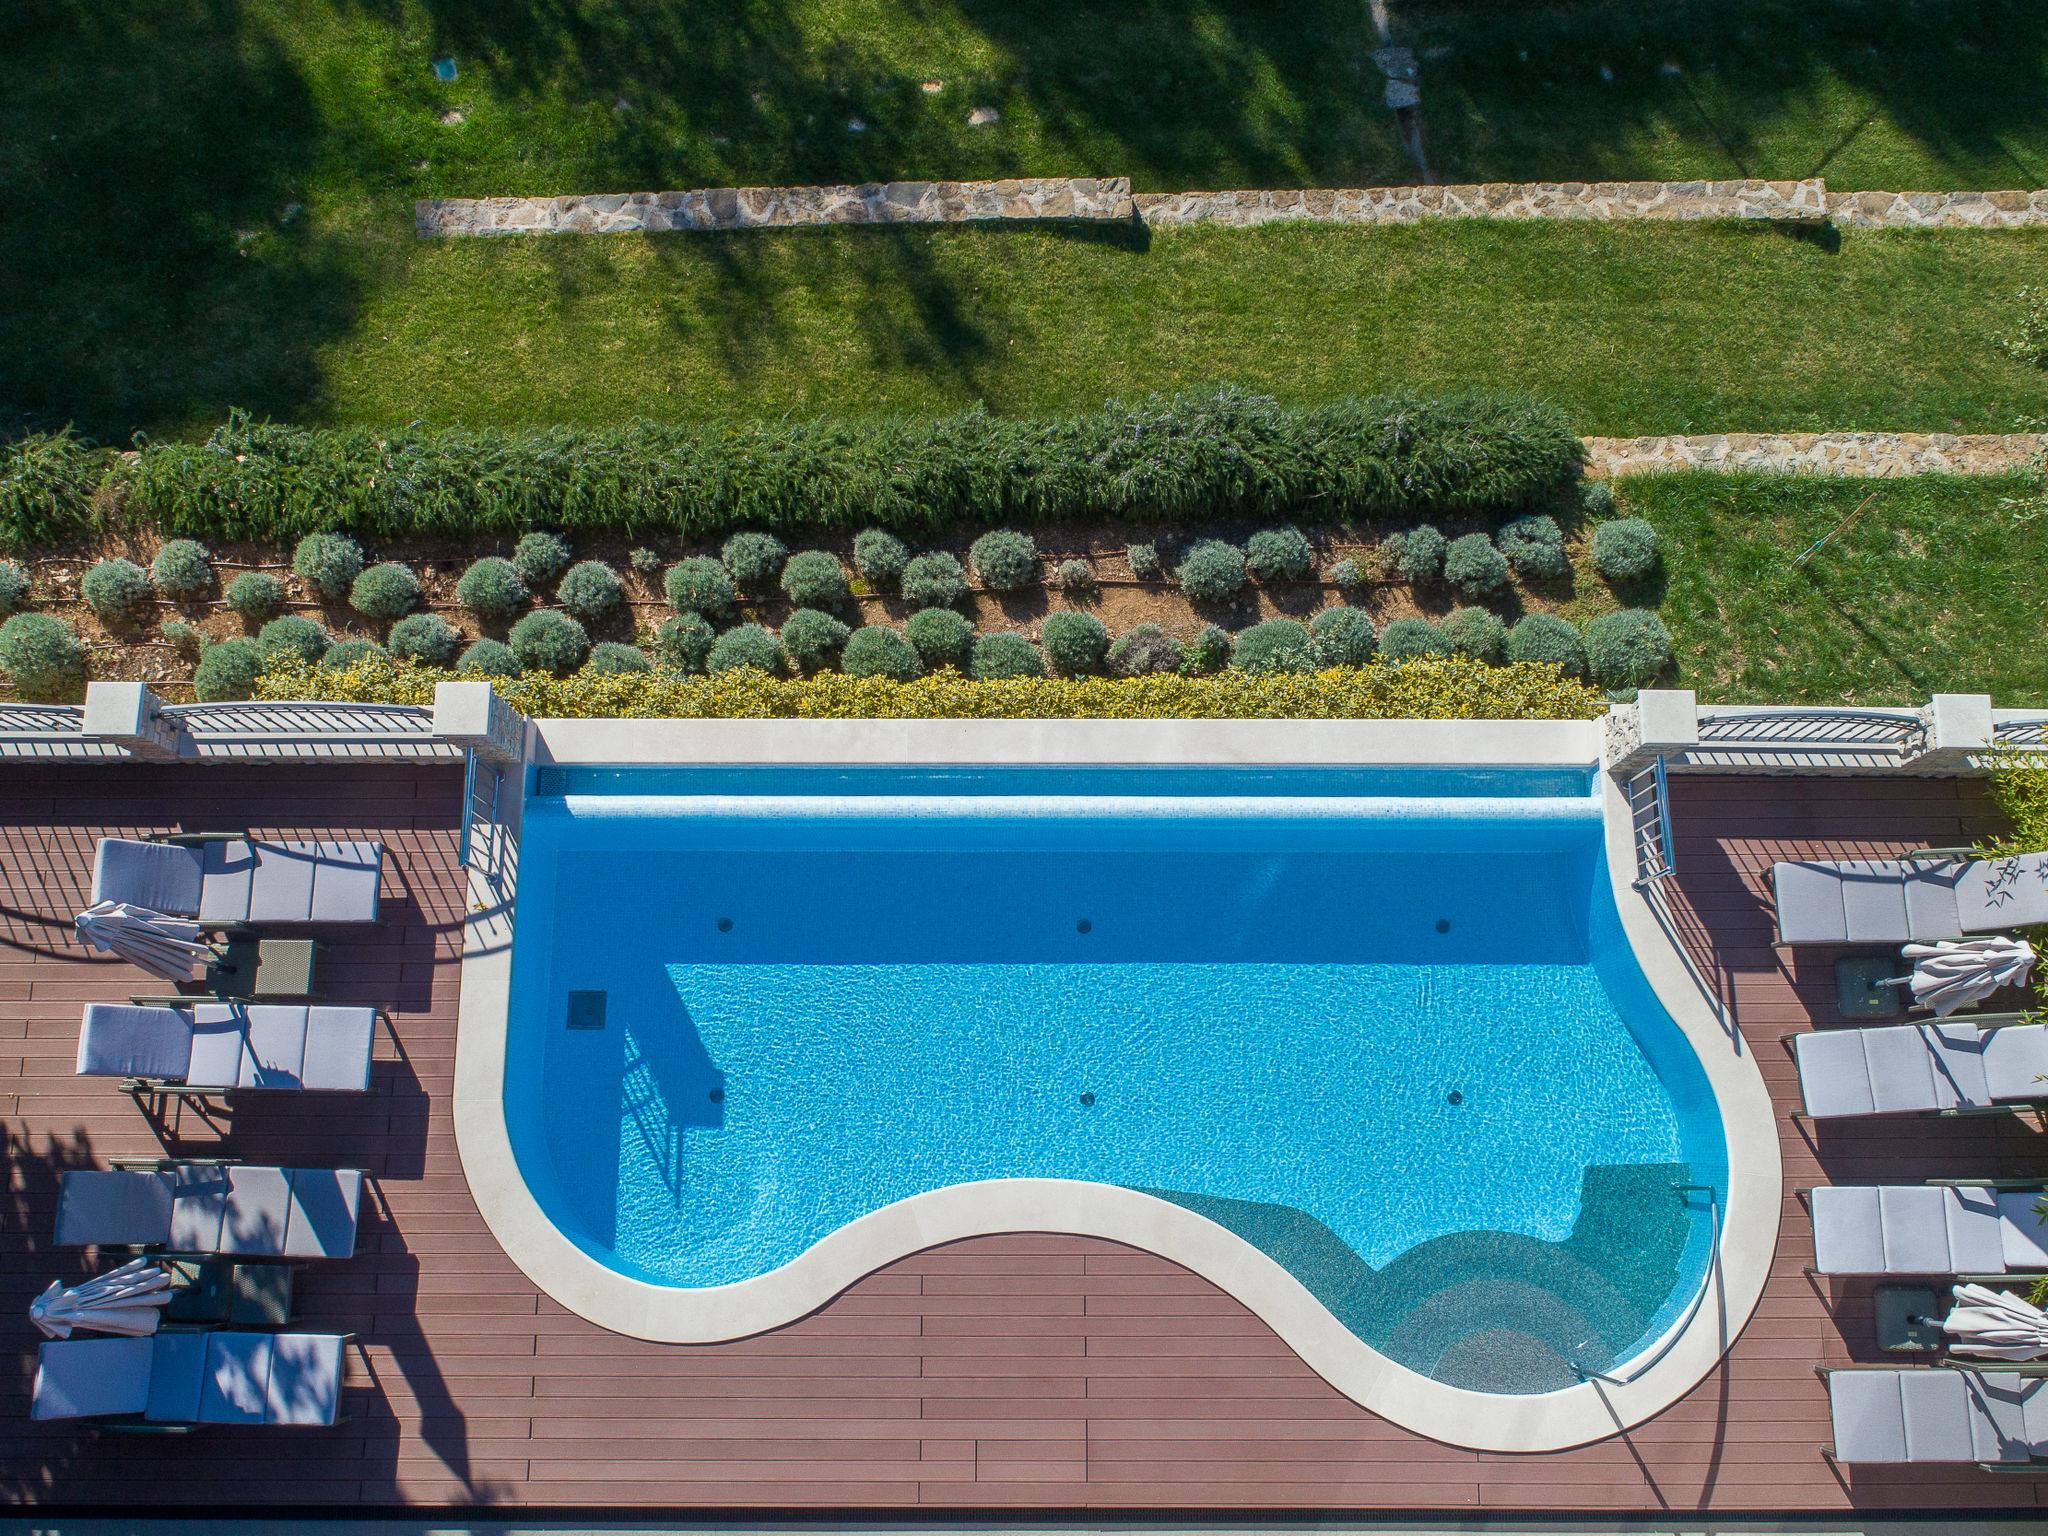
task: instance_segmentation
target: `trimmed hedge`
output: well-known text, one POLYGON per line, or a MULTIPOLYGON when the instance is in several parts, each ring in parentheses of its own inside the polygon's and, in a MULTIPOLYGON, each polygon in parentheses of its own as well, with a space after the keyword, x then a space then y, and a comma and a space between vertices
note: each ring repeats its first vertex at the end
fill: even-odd
POLYGON ((1659 560, 1655 530, 1645 519, 1629 517, 1603 522, 1596 528, 1590 544, 1590 556, 1596 571, 1612 584, 1623 585, 1643 580, 1655 570, 1659 560))
POLYGON ((494 677, 512 678, 520 675, 522 669, 517 657, 507 644, 493 639, 481 638, 471 644, 462 654, 457 663, 457 672, 494 677))
POLYGON ((1316 614, 1308 624, 1318 667, 1361 666, 1369 662, 1377 649, 1377 632, 1369 613, 1359 608, 1333 605, 1316 614))
POLYGON ((1232 636, 1219 625, 1211 623, 1203 626, 1184 649, 1183 662, 1185 668, 1196 674, 1217 674, 1228 666, 1232 645, 1232 636))
POLYGON ((214 574, 209 553, 205 546, 192 539, 171 539, 160 547, 149 568, 150 581, 158 592, 173 601, 188 602, 204 597, 214 586, 214 574))
POLYGON ((452 662, 461 646, 461 635, 438 614, 418 613, 400 620, 392 626, 387 639, 387 648, 394 657, 445 667, 452 662))
POLYGON ((1126 549, 1126 561, 1134 577, 1142 581, 1158 580, 1163 575, 1163 565, 1156 544, 1149 542, 1129 544, 1126 549))
POLYGON ((232 638, 204 646, 195 671, 194 692, 198 702, 228 702, 252 698, 266 667, 256 642, 241 638, 232 638))
POLYGON ((1449 544, 1443 534, 1432 525, 1424 524, 1388 538, 1383 546, 1383 556, 1390 571, 1404 581, 1414 586, 1429 586, 1442 578, 1449 544))
POLYGON ((995 529, 981 535, 972 544, 969 557, 972 568, 989 590, 997 592, 1017 592, 1033 586, 1038 580, 1037 552, 1034 541, 1027 535, 1010 529, 995 529))
POLYGON ((1334 522, 1445 506, 1504 510, 1531 503, 1577 475, 1584 453, 1560 411, 1514 393, 1470 392, 1436 399, 1393 394, 1298 407, 1227 387, 1109 404, 1082 414, 1005 420, 979 409, 940 419, 841 419, 734 425, 642 423, 618 429, 300 428, 236 414, 202 443, 147 442, 132 463, 66 440, 11 446, 0 472, 0 537, 21 546, 76 541, 92 530, 98 488, 118 481, 128 514, 173 536, 280 539, 335 528, 379 536, 500 536, 541 523, 569 530, 663 530, 697 539, 748 526, 790 533, 880 525, 900 530, 1125 518, 1181 520, 1272 517, 1309 504, 1334 522))
POLYGON ((852 551, 854 565, 861 578, 875 588, 884 589, 896 586, 909 559, 909 552, 902 540, 886 529, 868 528, 857 535, 853 542, 852 551))
POLYGON ((765 594, 774 584, 787 558, 787 549, 783 542, 772 534, 756 530, 737 532, 726 540, 721 551, 723 562, 740 591, 758 595, 765 594))
POLYGON ((572 557, 571 547, 562 537, 552 532, 538 531, 525 534, 518 540, 511 558, 511 563, 524 584, 536 590, 547 587, 567 568, 572 557))
POLYGON ((1062 593, 1074 602, 1089 602, 1099 596, 1100 588, 1096 572, 1086 560, 1070 559, 1059 565, 1055 573, 1055 581, 1062 593))
POLYGON ((1074 610, 1058 610, 1048 615, 1041 626, 1041 645, 1056 670, 1065 675, 1082 675, 1099 669, 1111 640, 1106 627, 1095 615, 1074 610))
POLYGON ((231 579, 221 596, 225 605, 246 622, 261 624, 284 610, 287 596, 283 583, 269 572, 246 571, 231 579))
POLYGON ((1554 518, 1546 514, 1533 514, 1516 518, 1503 525, 1496 536, 1498 548, 1517 575, 1532 581, 1557 581, 1570 573, 1570 563, 1563 546, 1562 532, 1554 518))
POLYGON ((1596 684, 1612 690, 1639 688, 1653 682, 1669 669, 1673 663, 1672 638, 1656 613, 1641 609, 1629 609, 1596 617, 1586 627, 1584 638, 1589 673, 1596 684))
POLYGON ((717 637, 707 658, 707 670, 713 674, 742 669, 750 669, 771 675, 781 672, 784 658, 783 648, 775 634, 761 625, 751 623, 738 626, 717 637))
POLYGON ((1186 552, 1175 573, 1181 587, 1191 601, 1198 604, 1220 603, 1236 597, 1246 584, 1247 572, 1244 554, 1236 546, 1220 540, 1206 539, 1196 543, 1186 552))
POLYGON ((729 610, 737 601, 737 593, 730 574, 720 562, 706 557, 691 557, 683 560, 669 570, 664 581, 665 597, 678 613, 697 613, 715 617, 729 610))
POLYGON ((617 575, 602 561, 585 560, 570 567, 560 580, 556 592, 556 599, 563 609, 586 625, 601 625, 625 604, 624 588, 617 575))
POLYGON ((956 557, 946 551, 934 551, 913 557, 905 567, 900 578, 901 594, 905 601, 919 608, 952 608, 967 598, 968 590, 965 569, 956 557))
POLYGON ((1517 622, 1507 637, 1506 656, 1510 663, 1539 663, 1556 665, 1573 678, 1582 678, 1586 671, 1586 656, 1584 643, 1577 628, 1567 620, 1555 614, 1535 613, 1526 616, 1517 622))
POLYGON ((523 670, 565 674, 579 667, 590 652, 587 631, 576 620, 557 610, 540 609, 527 614, 511 628, 508 638, 509 647, 523 670))
POLYGON ((1405 663, 1424 657, 1442 657, 1450 654, 1450 644, 1440 628, 1426 619, 1408 617, 1394 620, 1385 627, 1379 638, 1379 656, 1389 663, 1405 663))
POLYGON ((478 559, 465 570, 455 586, 455 597, 458 604, 483 618, 498 620, 508 618, 525 605, 528 599, 528 588, 513 562, 502 557, 491 556, 478 559))
POLYGON ((131 620, 152 601, 153 593, 146 571, 139 565, 125 558, 116 557, 98 560, 83 575, 80 586, 81 596, 102 623, 116 625, 131 620))
POLYGON ((1313 547, 1297 527, 1286 526, 1254 533, 1246 543, 1246 564, 1254 578, 1263 583, 1304 578, 1312 574, 1316 565, 1313 547))
POLYGON ((1507 641, 1507 629, 1502 620, 1487 609, 1469 606, 1455 609, 1442 622, 1440 627, 1452 653, 1487 663, 1498 663, 1504 658, 1507 641))
POLYGON ((393 560, 369 567, 356 576, 349 588, 348 601, 354 611, 375 622, 393 622, 411 612, 421 600, 421 591, 416 577, 408 567, 393 560))
POLYGON ((1315 648, 1308 628, 1296 620, 1277 618, 1252 625, 1238 634, 1232 648, 1231 665, 1249 672, 1310 672, 1316 668, 1315 648))
POLYGON ((911 614, 905 625, 906 635, 927 670, 947 666, 964 669, 971 651, 975 633, 973 624, 953 608, 923 608, 911 614))
POLYGON ((12 615, 27 606, 31 583, 28 572, 20 565, 10 560, 0 560, 0 620, 12 615))
POLYGON ((344 534, 314 532, 300 539, 294 549, 292 569, 308 586, 315 596, 330 603, 346 597, 365 564, 363 552, 355 540, 344 534))
POLYGON ((1045 673, 1044 657, 1026 635, 1005 631, 984 634, 975 641, 970 654, 969 673, 977 680, 989 680, 1044 677, 1045 673))
POLYGON ((5 673, 22 699, 29 702, 58 702, 73 699, 83 690, 87 676, 87 650, 73 628, 63 620, 41 613, 18 613, 0 623, 0 673, 5 673))
POLYGON ((651 671, 651 664, 646 654, 634 645, 616 641, 604 641, 594 646, 583 670, 585 674, 645 673, 651 671))
POLYGON ((708 621, 695 611, 686 611, 663 622, 656 632, 654 643, 655 658, 663 665, 685 673, 701 673, 705 671, 712 646, 716 639, 716 631, 708 621))
POLYGON ((314 620, 298 615, 287 615, 276 618, 265 624, 256 638, 257 650, 265 663, 287 658, 296 658, 309 663, 317 662, 333 642, 326 629, 314 620))
POLYGON ((902 633, 888 626, 872 625, 859 628, 847 639, 842 658, 842 671, 847 676, 855 678, 878 677, 906 681, 919 675, 921 667, 918 651, 902 633))
POLYGON ((840 606, 850 602, 852 593, 845 573, 836 557, 823 551, 811 550, 791 556, 781 571, 780 584, 784 595, 793 606, 800 608, 826 609, 840 606))
POLYGON ((1462 595, 1472 599, 1484 598, 1509 586, 1510 572, 1508 561, 1485 534, 1475 532, 1452 541, 1445 554, 1443 580, 1462 595))
POLYGON ((1121 678, 1178 673, 1184 664, 1184 652, 1181 644, 1156 624, 1141 623, 1119 637, 1109 650, 1107 659, 1110 671, 1121 678))
POLYGON ((790 660, 800 671, 811 672, 825 666, 847 641, 851 632, 847 624, 830 614, 815 608, 799 607, 788 618, 781 628, 781 641, 790 660))

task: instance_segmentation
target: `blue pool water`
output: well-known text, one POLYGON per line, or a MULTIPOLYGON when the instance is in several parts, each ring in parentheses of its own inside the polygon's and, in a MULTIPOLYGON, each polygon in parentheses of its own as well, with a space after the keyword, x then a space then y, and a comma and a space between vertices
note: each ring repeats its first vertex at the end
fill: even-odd
POLYGON ((1579 771, 959 770, 936 773, 788 769, 544 771, 528 806, 517 916, 506 1106, 523 1172, 552 1219, 589 1253, 629 1276, 684 1288, 741 1281, 782 1265, 845 1222, 901 1197, 971 1179, 1029 1176, 1095 1180, 1154 1192, 1223 1223, 1286 1265, 1362 1339, 1416 1370, 1484 1391, 1547 1391, 1635 1356, 1674 1321, 1700 1283, 1709 1252, 1709 1200, 1684 1186, 1720 1185, 1726 1164, 1718 1117, 1697 1061, 1640 976, 1612 908, 1590 775, 1579 771))

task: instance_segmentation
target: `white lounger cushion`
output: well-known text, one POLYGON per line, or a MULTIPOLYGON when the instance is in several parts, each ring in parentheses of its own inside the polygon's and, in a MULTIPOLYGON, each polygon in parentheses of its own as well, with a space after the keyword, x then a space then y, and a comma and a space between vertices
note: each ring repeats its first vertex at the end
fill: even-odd
POLYGON ((1931 1186, 1822 1186, 1811 1191, 1816 1271, 1834 1275, 1918 1275, 1995 1274, 2016 1271, 2048 1271, 2048 1231, 2034 1208, 2043 1200, 2038 1192, 1931 1186))
POLYGON ((337 1421, 345 1340, 335 1335, 165 1331, 148 1338, 55 1340, 40 1346, 31 1415, 42 1420, 138 1413, 154 1423, 329 1425, 337 1421))
POLYGON ((1956 898, 1961 927, 1966 934, 2048 924, 2048 853, 2036 853, 2005 858, 1974 860, 1965 865, 1956 886, 1956 898))
POLYGON ((374 1048, 375 1010, 362 1007, 328 1007, 297 1004, 202 1004, 183 1009, 91 1004, 85 1010, 78 1055, 78 1074, 161 1079, 196 1088, 367 1091, 374 1048))
POLYGON ((2000 859, 1942 860, 1799 861, 1775 863, 1773 873, 1780 943, 1902 943, 1912 940, 1954 940, 1970 934, 2048 923, 2048 852, 2000 859))
POLYGON ((195 1254, 229 1253, 291 1258, 341 1258, 353 1254, 357 1234, 363 1174, 351 1169, 284 1169, 229 1164, 188 1166, 164 1170, 73 1170, 60 1181, 55 1240, 59 1246, 101 1245, 150 1247, 195 1254))
POLYGON ((1848 1463, 2007 1463, 2031 1460, 2048 1441, 2048 1383, 2012 1372, 1921 1369, 1836 1370, 1827 1376, 1836 1458, 1848 1463))
POLYGON ((1995 1102, 2010 1102, 2048 1098, 2048 1025, 2010 1025, 1985 1033, 1983 1060, 1989 1096, 1995 1102))
POLYGON ((1977 1107, 1990 1103, 1983 1034, 1969 1024, 1916 1024, 1863 1029, 1830 1030, 1799 1035, 1793 1041, 1804 1110, 1815 1119, 1887 1113, 1977 1107))
POLYGON ((377 920, 382 845, 373 841, 315 841, 217 840, 191 846, 107 837, 100 842, 96 858, 92 899, 123 901, 168 914, 197 918, 206 923, 365 923, 377 920))

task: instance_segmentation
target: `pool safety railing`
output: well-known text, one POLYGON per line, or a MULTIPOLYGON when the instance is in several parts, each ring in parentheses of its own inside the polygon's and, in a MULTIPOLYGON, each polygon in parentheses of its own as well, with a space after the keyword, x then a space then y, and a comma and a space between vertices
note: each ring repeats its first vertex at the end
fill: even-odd
POLYGON ((1637 868, 1633 884, 1639 891, 1673 874, 1675 866, 1670 817, 1666 761, 1661 754, 1626 783, 1626 797, 1632 824, 1637 868))
POLYGON ((1626 784, 1658 757, 1672 773, 1703 773, 1958 776, 1988 773, 2003 755, 2048 750, 2048 711, 1997 710, 1987 695, 1938 694, 1921 708, 1840 708, 1805 706, 1700 706, 1692 691, 1644 690, 1630 703, 1614 706, 1605 725, 1605 765, 1626 784))
POLYGON ((1704 1195, 1708 1201, 1709 1233, 1707 1261, 1700 1281, 1681 1313, 1649 1349, 1636 1357, 1622 1370, 1615 1372, 1598 1371, 1575 1363, 1571 1368, 1581 1380, 1619 1386, 1629 1384, 1645 1374, 1664 1358, 1691 1326, 1715 1287, 1721 1264, 1722 1219, 1718 1188, 1709 1184, 1688 1183, 1674 1185, 1672 1190, 1687 1202, 1694 1195, 1704 1195))

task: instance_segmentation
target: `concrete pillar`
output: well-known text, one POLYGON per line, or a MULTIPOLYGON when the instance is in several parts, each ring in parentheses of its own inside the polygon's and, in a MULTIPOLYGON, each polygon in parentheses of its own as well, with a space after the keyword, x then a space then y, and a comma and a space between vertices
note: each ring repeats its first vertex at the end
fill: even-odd
POLYGON ((131 759, 173 761, 181 757, 182 729, 162 713, 162 701, 143 682, 95 681, 87 684, 81 733, 84 738, 119 746, 131 759))
POLYGON ((437 683, 433 711, 433 734, 435 739, 474 751, 480 758, 499 765, 514 765, 524 762, 527 718, 496 694, 489 682, 480 681, 450 681, 437 683))
POLYGON ((1644 690, 1640 691, 1632 704, 1612 705, 1605 722, 1604 758, 1609 771, 1622 778, 1630 777, 1658 757, 1679 757, 1699 746, 1697 699, 1693 690, 1644 690))
POLYGON ((1959 694, 1936 694, 1920 712, 1926 730, 1919 750, 1903 756, 1902 765, 1908 772, 1961 775, 1985 771, 1984 759, 1994 746, 1995 735, 1992 699, 1987 695, 1959 694))

